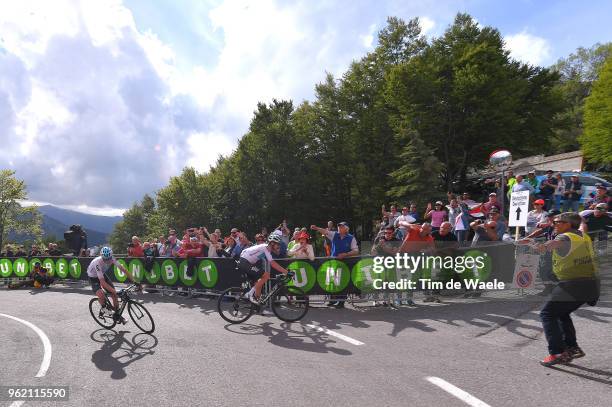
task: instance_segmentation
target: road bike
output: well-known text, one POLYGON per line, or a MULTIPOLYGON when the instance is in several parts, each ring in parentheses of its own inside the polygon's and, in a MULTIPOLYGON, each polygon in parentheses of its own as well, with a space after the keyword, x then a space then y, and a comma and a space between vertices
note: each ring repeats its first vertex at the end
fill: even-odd
MULTIPOLYGON (((130 297, 130 293, 135 291, 141 286, 134 284, 124 289, 118 291, 117 295, 119 299, 119 307, 118 316, 121 317, 127 306, 128 313, 131 319, 138 328, 143 332, 149 334, 153 333, 155 329, 155 323, 149 311, 140 303, 130 297)), ((89 309, 92 317, 102 327, 111 330, 118 322, 115 316, 115 312, 107 293, 105 291, 105 305, 101 306, 97 297, 92 298, 89 303, 89 309)))
POLYGON ((242 323, 249 319, 253 314, 258 312, 269 306, 277 317, 283 321, 288 322, 294 322, 303 318, 309 310, 309 300, 302 289, 294 286, 288 285, 295 273, 290 271, 287 275, 280 274, 270 279, 271 288, 266 292, 262 294, 257 304, 253 304, 247 297, 247 294, 251 289, 255 282, 249 280, 243 274, 244 282, 240 287, 232 287, 225 290, 218 298, 217 308, 220 315, 225 321, 234 324, 242 323))

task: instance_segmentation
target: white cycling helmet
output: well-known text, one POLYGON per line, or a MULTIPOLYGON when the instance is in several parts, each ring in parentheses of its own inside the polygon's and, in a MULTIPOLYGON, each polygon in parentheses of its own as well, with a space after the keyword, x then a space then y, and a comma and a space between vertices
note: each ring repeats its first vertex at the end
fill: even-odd
POLYGON ((100 252, 101 257, 105 260, 111 259, 112 257, 112 249, 108 247, 103 247, 100 252))

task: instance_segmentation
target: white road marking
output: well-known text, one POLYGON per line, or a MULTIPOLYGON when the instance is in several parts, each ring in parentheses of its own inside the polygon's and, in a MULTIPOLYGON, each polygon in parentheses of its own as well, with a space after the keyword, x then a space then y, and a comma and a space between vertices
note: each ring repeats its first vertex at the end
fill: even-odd
POLYGON ((25 401, 21 400, 19 401, 15 401, 8 407, 19 407, 23 405, 25 401))
POLYGON ((7 318, 12 319, 25 325, 35 331, 42 341, 44 350, 44 354, 42 362, 39 370, 35 377, 44 377, 50 365, 52 352, 52 347, 50 342, 47 336, 41 329, 29 322, 13 316, 1 313, 0 315, 7 318))
POLYGON ((338 333, 316 325, 312 324, 307 324, 306 326, 313 329, 317 330, 317 331, 325 333, 329 335, 345 341, 349 343, 357 346, 364 345, 364 343, 355 339, 349 337, 338 333))
POLYGON ((452 395, 461 400, 467 404, 473 407, 490 407, 488 404, 478 399, 470 394, 448 382, 440 378, 436 377, 426 377, 425 379, 431 383, 439 387, 448 393, 452 395))

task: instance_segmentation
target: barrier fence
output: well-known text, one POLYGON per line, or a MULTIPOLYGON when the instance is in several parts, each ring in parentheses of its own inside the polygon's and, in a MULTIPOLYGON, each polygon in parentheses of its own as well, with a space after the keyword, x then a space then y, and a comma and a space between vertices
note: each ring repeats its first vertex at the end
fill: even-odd
MULTIPOLYGON (((350 294, 359 294, 372 291, 383 282, 395 282, 406 276, 416 283, 421 279, 432 279, 443 281, 454 278, 463 279, 477 279, 481 281, 493 281, 512 282, 515 262, 515 244, 496 244, 474 248, 449 248, 429 255, 429 264, 423 254, 415 254, 407 257, 422 262, 413 268, 414 261, 409 261, 411 268, 403 270, 395 264, 387 264, 371 256, 350 257, 341 260, 333 258, 299 259, 277 259, 279 264, 295 272, 292 284, 301 288, 309 295, 350 294)), ((197 258, 190 274, 188 259, 178 258, 155 258, 147 271, 144 258, 117 258, 118 262, 128 269, 137 281, 146 284, 166 286, 170 288, 184 287, 199 290, 221 291, 232 286, 240 285, 242 278, 236 269, 236 261, 228 258, 197 258)), ((0 279, 28 277, 34 262, 40 262, 58 282, 88 280, 86 270, 93 258, 89 257, 42 257, 0 258, 0 279)), ((113 267, 108 277, 117 282, 124 282, 127 278, 118 267, 113 267)), ((423 287, 416 285, 417 290, 423 287)))

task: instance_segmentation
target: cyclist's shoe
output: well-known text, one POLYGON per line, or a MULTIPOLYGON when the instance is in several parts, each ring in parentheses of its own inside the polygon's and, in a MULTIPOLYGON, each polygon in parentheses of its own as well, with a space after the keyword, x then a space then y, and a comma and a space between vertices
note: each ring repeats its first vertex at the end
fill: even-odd
POLYGON ((574 359, 583 357, 586 355, 585 353, 580 347, 576 346, 574 347, 570 347, 566 349, 566 352, 574 359))
POLYGON ((120 315, 116 313, 114 314, 113 315, 113 319, 118 323, 122 324, 126 324, 127 322, 125 318, 124 318, 120 315))
POLYGON ((406 305, 409 306, 416 306, 416 304, 412 299, 408 299, 406 302, 406 305))
POLYGON ((327 303, 327 306, 335 306, 339 303, 336 301, 331 301, 327 303))
POLYGON ((335 306, 335 308, 340 309, 345 308, 345 302, 343 301, 339 301, 335 306))
POLYGON ((564 352, 559 354, 549 355, 545 358, 539 363, 543 366, 549 367, 558 364, 563 364, 568 363, 570 362, 572 358, 567 352, 564 352))
POLYGON ((254 292, 250 292, 246 294, 248 300, 252 303, 256 305, 259 305, 259 299, 256 297, 254 292))

